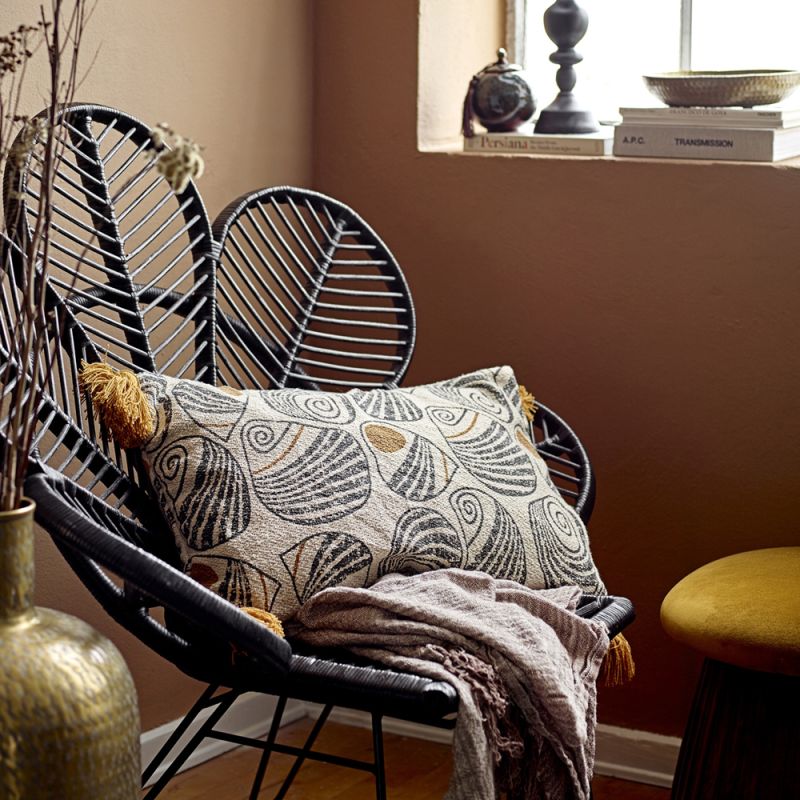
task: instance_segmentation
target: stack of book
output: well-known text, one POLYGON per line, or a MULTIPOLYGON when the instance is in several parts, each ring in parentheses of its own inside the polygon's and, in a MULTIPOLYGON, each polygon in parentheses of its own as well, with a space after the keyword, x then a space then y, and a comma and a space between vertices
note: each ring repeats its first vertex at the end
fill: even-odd
POLYGON ((511 133, 476 133, 473 137, 464 137, 464 151, 469 152, 583 156, 602 156, 611 154, 613 135, 613 128, 609 126, 601 126, 601 130, 596 133, 586 134, 535 134, 531 126, 525 126, 518 131, 511 133))
POLYGON ((727 160, 771 162, 800 156, 800 108, 766 107, 757 108, 673 107, 643 108, 621 108, 622 123, 615 128, 613 154, 619 156, 727 160))

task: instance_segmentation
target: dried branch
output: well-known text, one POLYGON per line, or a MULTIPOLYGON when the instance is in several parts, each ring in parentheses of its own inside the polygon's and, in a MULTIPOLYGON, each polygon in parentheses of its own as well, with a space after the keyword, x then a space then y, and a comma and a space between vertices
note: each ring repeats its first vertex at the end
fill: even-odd
MULTIPOLYGON (((12 203, 12 219, 6 219, 6 228, 20 232, 15 242, 5 241, 0 268, 0 278, 9 282, 9 292, 16 308, 6 310, 13 322, 3 336, 4 361, 0 374, 0 508, 8 510, 19 507, 38 415, 45 388, 51 380, 53 354, 47 348, 48 322, 46 284, 50 242, 49 231, 53 222, 54 180, 66 146, 56 135, 58 117, 63 106, 73 101, 77 83, 79 55, 87 18, 86 0, 72 0, 70 13, 65 13, 65 0, 52 0, 48 15, 43 5, 39 9, 39 21, 34 25, 22 25, 0 40, 0 169, 10 168, 13 178, 19 176, 35 156, 41 167, 34 225, 30 229, 22 217, 23 203, 12 203), (49 67, 49 93, 45 112, 32 120, 19 114, 28 64, 40 47, 45 49, 49 67)), ((11 195, 21 188, 18 180, 11 180, 11 195)))
MULTIPOLYGON (((48 306, 48 273, 51 262, 51 233, 57 229, 54 204, 55 182, 69 145, 65 124, 69 125, 69 107, 80 84, 79 56, 86 23, 96 4, 82 0, 51 0, 50 19, 42 6, 36 26, 22 26, 0 42, 0 169, 6 166, 7 188, 6 229, 14 234, 3 238, 0 256, 0 279, 8 291, 0 293, 0 510, 15 509, 20 503, 31 452, 37 440, 38 419, 46 393, 56 394, 53 377, 62 333, 72 325, 69 299, 93 244, 84 240, 81 252, 73 253, 74 263, 64 302, 57 303, 58 317, 48 306), (40 48, 48 57, 50 86, 46 110, 30 120, 19 114, 27 63, 40 48), (35 189, 27 184, 33 175, 35 189)), ((153 165, 178 195, 183 192, 191 179, 202 175, 203 163, 199 146, 163 125, 153 131, 146 164, 134 173, 111 198, 112 205, 153 165)), ((58 258, 54 252, 52 259, 58 273, 58 258)))

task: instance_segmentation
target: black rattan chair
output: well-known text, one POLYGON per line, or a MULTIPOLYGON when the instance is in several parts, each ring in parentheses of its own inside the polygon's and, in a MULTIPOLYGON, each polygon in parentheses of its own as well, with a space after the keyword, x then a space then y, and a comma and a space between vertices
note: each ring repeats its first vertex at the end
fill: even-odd
MULTIPOLYGON (((315 192, 283 186, 246 195, 226 208, 212 227, 194 184, 176 197, 148 159, 149 127, 111 108, 79 104, 63 112, 58 129, 66 154, 58 174, 50 254, 48 304, 54 313, 47 334, 53 361, 26 490, 37 503, 37 520, 50 533, 68 562, 111 616, 183 672, 210 685, 144 773, 146 783, 203 709, 213 709, 189 744, 174 757, 146 797, 155 797, 206 736, 263 750, 250 797, 257 796, 271 752, 291 753, 297 759, 276 797, 283 797, 305 758, 366 770, 375 774, 378 798, 386 797, 381 724, 384 715, 448 727, 459 702, 451 685, 355 661, 342 654, 298 652, 250 617, 182 574, 171 535, 157 508, 136 451, 121 451, 96 419, 77 385, 81 358, 239 387, 362 388, 397 385, 408 367, 415 342, 414 310, 406 281, 390 251, 364 221, 345 205, 315 192), (334 705, 371 713, 375 760, 363 763, 311 750, 314 741, 334 705), (216 730, 219 720, 241 693, 253 691, 278 696, 277 709, 265 740, 248 739, 216 730), (278 744, 275 736, 288 698, 322 703, 323 710, 302 749, 278 744), (152 614, 163 606, 166 625, 152 614)), ((594 503, 594 480, 585 451, 569 427, 545 406, 539 406, 532 435, 562 493, 586 521, 594 503)), ((15 310, 15 253, 36 213, 29 200, 37 196, 41 166, 34 158, 16 181, 6 175, 4 203, 7 220, 20 220, 5 240, 2 257, 8 269, 3 285, 0 351, 6 361, 15 310)), ((622 597, 585 598, 578 613, 605 622, 612 637, 633 618, 632 606, 622 597)))

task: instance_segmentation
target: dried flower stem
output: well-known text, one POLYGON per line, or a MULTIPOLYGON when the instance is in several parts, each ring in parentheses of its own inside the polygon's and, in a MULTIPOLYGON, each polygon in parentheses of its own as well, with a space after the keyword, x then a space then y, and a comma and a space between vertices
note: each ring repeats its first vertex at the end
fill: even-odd
MULTIPOLYGON (((72 102, 78 85, 78 58, 85 25, 91 13, 86 0, 51 0, 51 20, 40 6, 40 18, 36 26, 22 26, 0 40, 0 169, 5 165, 11 174, 10 191, 12 219, 6 221, 7 230, 19 232, 13 240, 3 239, 0 279, 8 282, 8 297, 0 292, 0 464, 0 510, 11 510, 20 504, 44 392, 53 390, 53 371, 69 298, 91 245, 88 241, 75 256, 76 266, 58 317, 47 309, 47 283, 54 215, 54 183, 68 143, 57 133, 64 121, 64 107, 72 102), (40 46, 46 50, 49 65, 50 91, 46 111, 31 120, 18 114, 28 61, 40 46), (38 192, 27 191, 22 175, 34 173, 38 181, 38 192), (33 207, 28 210, 34 221, 29 226, 25 208, 30 198, 34 198, 33 207), (65 14, 65 3, 73 2, 71 14, 65 14), (35 161, 38 174, 30 168, 35 161)), ((148 161, 111 198, 112 203, 154 166, 178 195, 184 191, 192 179, 202 174, 203 164, 199 145, 162 125, 153 131, 148 161)))
MULTIPOLYGON (((0 373, 0 384, 4 397, 0 401, 2 446, 0 450, 0 509, 9 510, 19 506, 42 395, 50 379, 54 354, 47 351, 46 281, 50 242, 48 233, 53 222, 53 183, 66 146, 56 135, 56 122, 62 105, 72 102, 77 84, 78 56, 87 18, 86 0, 75 0, 69 15, 64 14, 64 0, 51 0, 49 20, 43 5, 39 9, 40 18, 36 26, 22 26, 0 40, 0 83, 0 122, 0 166, 20 170, 36 153, 41 165, 35 222, 15 251, 21 264, 14 279, 10 252, 5 252, 0 275, 10 281, 15 314, 13 326, 5 331, 5 362, 0 373), (45 46, 49 65, 50 88, 46 113, 32 121, 19 115, 27 65, 38 46, 45 46)), ((17 218, 6 221, 9 229, 25 230, 22 204, 17 204, 15 213, 17 218)))

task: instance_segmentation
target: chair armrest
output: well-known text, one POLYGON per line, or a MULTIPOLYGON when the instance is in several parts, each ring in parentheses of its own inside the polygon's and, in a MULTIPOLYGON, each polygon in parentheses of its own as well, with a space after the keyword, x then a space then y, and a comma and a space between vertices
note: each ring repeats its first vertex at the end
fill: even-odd
POLYGON ((613 638, 631 623, 636 617, 633 603, 625 597, 607 595, 603 596, 584 595, 581 600, 575 613, 581 617, 602 623, 607 629, 609 638, 613 638))
POLYGON ((181 616, 195 627, 206 630, 211 636, 229 643, 259 662, 282 674, 287 673, 291 654, 290 644, 232 604, 163 561, 105 528, 75 508, 50 483, 63 479, 37 474, 29 477, 26 483, 26 495, 36 502, 36 519, 59 544, 101 565, 146 596, 181 616))

